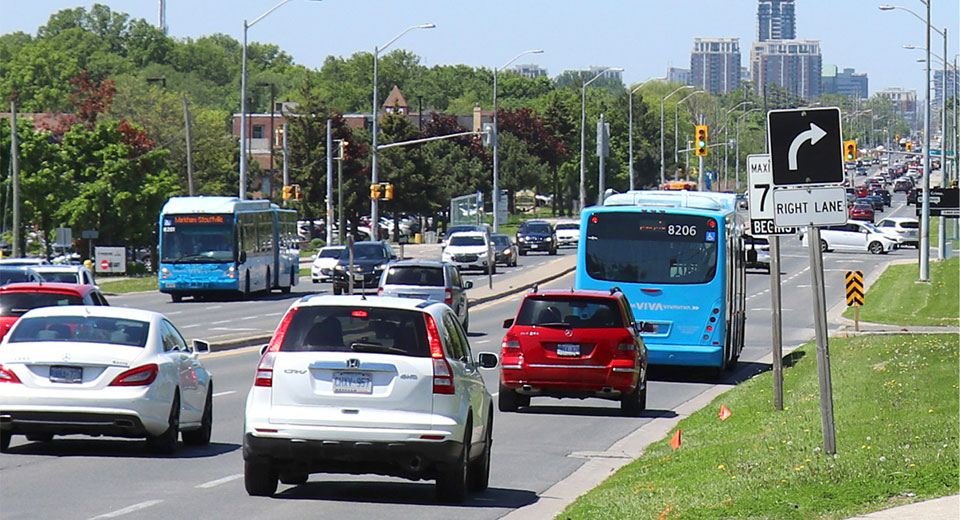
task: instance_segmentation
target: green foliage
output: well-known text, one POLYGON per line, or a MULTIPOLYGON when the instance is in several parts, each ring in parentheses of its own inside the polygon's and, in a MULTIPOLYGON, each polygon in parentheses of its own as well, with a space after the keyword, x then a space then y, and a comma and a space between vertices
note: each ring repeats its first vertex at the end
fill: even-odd
MULTIPOLYGON (((865 305, 860 308, 860 319, 869 322, 900 325, 920 325, 954 327, 960 325, 960 267, 960 259, 953 258, 943 261, 930 263, 930 283, 917 284, 917 264, 889 265, 882 276, 870 288, 865 296, 865 305), (883 297, 896 294, 896 298, 883 297)), ((845 311, 844 316, 853 320, 855 310, 851 307, 845 311)))

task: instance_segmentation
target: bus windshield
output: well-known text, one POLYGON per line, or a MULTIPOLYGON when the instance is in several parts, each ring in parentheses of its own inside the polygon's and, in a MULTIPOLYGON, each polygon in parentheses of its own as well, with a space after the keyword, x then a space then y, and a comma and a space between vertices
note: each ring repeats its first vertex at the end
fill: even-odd
POLYGON ((594 214, 587 224, 586 259, 586 272, 593 279, 618 282, 663 284, 699 284, 711 281, 716 273, 718 249, 717 221, 711 217, 658 213, 622 212, 606 212, 594 214))
POLYGON ((235 246, 232 216, 218 216, 204 218, 171 216, 165 218, 161 243, 161 262, 168 263, 220 263, 233 261, 235 257, 235 246))

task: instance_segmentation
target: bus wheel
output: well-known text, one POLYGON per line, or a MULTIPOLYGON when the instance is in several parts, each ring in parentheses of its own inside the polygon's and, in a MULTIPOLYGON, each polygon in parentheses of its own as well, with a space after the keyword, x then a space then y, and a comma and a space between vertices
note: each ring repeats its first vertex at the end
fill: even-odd
POLYGON ((182 301, 182 294, 172 293, 170 294, 171 298, 171 302, 178 303, 182 301))
POLYGON ((250 279, 249 272, 247 272, 245 278, 245 295, 249 295, 250 293, 250 279))

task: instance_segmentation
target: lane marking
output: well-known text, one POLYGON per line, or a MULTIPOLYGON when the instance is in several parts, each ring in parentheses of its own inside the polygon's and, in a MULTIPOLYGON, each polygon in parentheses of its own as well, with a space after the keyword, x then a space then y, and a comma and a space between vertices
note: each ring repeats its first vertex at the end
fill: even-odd
POLYGON ((163 500, 156 499, 158 500, 151 500, 143 502, 121 509, 94 517, 89 520, 95 520, 111 518, 115 518, 127 514, 139 511, 163 502, 163 500))
POLYGON ((191 324, 189 325, 183 325, 179 326, 179 329, 185 329, 189 328, 198 327, 202 325, 200 324, 191 324))
POLYGON ((201 489, 207 489, 236 480, 243 477, 243 474, 236 474, 218 479, 205 483, 195 486, 196 488, 201 489))
POLYGON ((279 316, 284 314, 284 312, 277 312, 273 313, 264 314, 261 316, 268 317, 279 316))
POLYGON ((214 305, 205 308, 208 310, 218 309, 223 307, 223 305, 214 305))
POLYGON ((226 391, 222 392, 214 393, 213 396, 214 398, 232 394, 236 393, 236 391, 226 391))
POLYGON ((223 320, 212 322, 209 323, 211 324, 219 324, 228 323, 234 321, 233 319, 229 319, 227 320, 223 320))

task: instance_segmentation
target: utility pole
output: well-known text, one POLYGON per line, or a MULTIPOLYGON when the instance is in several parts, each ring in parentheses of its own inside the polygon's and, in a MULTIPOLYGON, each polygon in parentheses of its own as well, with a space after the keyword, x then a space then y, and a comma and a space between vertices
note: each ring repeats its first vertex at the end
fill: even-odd
POLYGON ((192 149, 191 136, 191 122, 187 97, 183 95, 182 100, 184 113, 187 167, 188 193, 190 197, 195 196, 193 177, 192 149))
POLYGON ((16 121, 17 110, 16 95, 11 98, 11 145, 13 200, 13 233, 12 256, 16 258, 21 256, 20 245, 21 234, 20 217, 19 187, 19 160, 18 139, 16 121))

